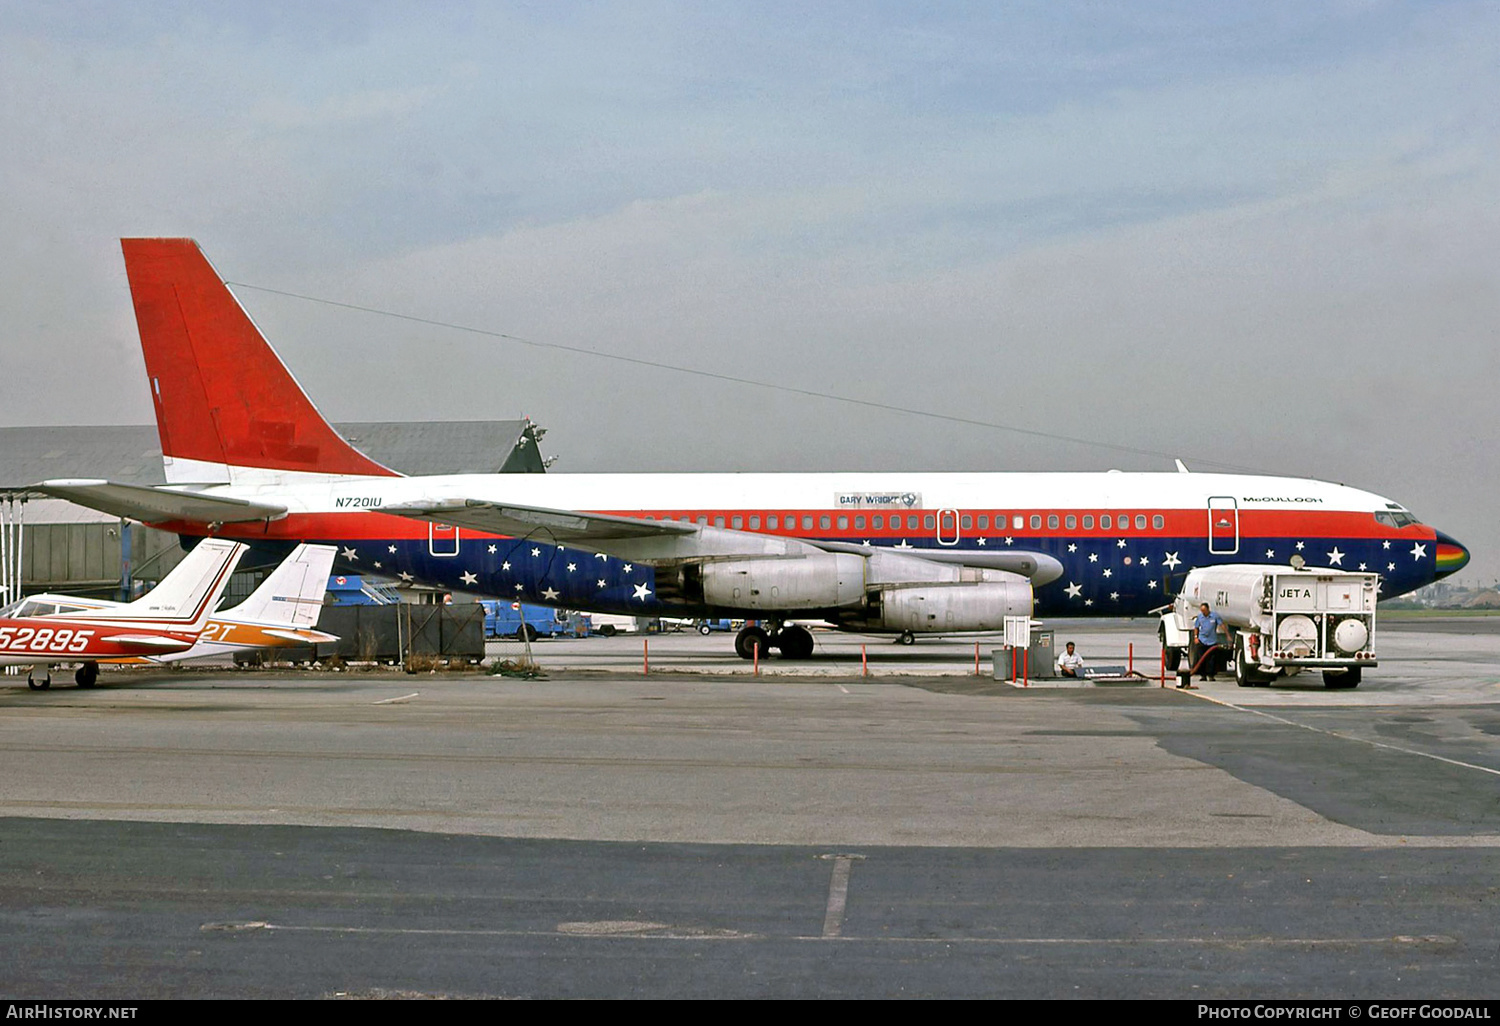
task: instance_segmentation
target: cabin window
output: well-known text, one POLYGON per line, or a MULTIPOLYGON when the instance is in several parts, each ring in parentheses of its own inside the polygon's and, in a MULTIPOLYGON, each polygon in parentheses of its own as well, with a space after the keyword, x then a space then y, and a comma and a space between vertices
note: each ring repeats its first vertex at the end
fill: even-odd
POLYGON ((1002 514, 996 514, 994 524, 996 530, 1005 530, 1007 523, 1007 517, 1002 514))
POLYGON ((734 529, 742 529, 744 521, 742 516, 738 515, 732 516, 731 525, 734 529))
POLYGON ((1039 530, 1041 527, 1041 516, 1033 514, 1030 518, 1030 528, 1034 530, 1039 530))
POLYGON ((978 518, 978 528, 981 530, 987 530, 989 526, 989 515, 980 515, 978 518))
POLYGON ((1077 525, 1077 517, 1073 515, 1068 515, 1065 519, 1065 527, 1070 530, 1076 529, 1077 525))
POLYGON ((872 519, 872 525, 873 529, 878 530, 884 529, 884 519, 883 515, 875 515, 872 519))
POLYGON ((1112 526, 1112 519, 1110 515, 1106 514, 1100 516, 1099 522, 1101 530, 1109 530, 1112 526))
POLYGON ((1147 518, 1144 514, 1137 514, 1135 518, 1135 528, 1138 530, 1146 530, 1147 518))
POLYGON ((701 515, 696 518, 696 522, 700 525, 705 525, 708 523, 707 516, 701 515))
POLYGON ((920 519, 917 515, 913 514, 907 516, 907 529, 914 531, 919 529, 920 519))
POLYGON ((1047 516, 1048 529, 1054 530, 1059 527, 1059 518, 1056 514, 1047 516))
POLYGON ((814 526, 814 519, 812 515, 803 515, 802 520, 802 528, 805 530, 812 530, 814 526))
POLYGON ((1092 530, 1094 527, 1094 517, 1091 515, 1085 515, 1083 518, 1083 528, 1086 530, 1092 530))
POLYGON ((849 518, 845 515, 838 516, 838 528, 841 530, 847 530, 849 527, 849 518))
POLYGON ((924 527, 928 530, 932 530, 936 527, 935 517, 931 514, 924 515, 924 527))
POLYGON ((752 530, 758 530, 761 526, 761 518, 757 515, 752 515, 749 519, 749 525, 752 530))
POLYGON ((714 519, 714 526, 722 529, 725 525, 725 518, 722 516, 716 516, 714 519))
POLYGON ((819 516, 819 524, 820 528, 825 529, 829 528, 831 525, 831 518, 827 514, 819 516))
POLYGON ((1164 517, 1161 515, 1154 515, 1152 519, 1152 525, 1155 530, 1162 530, 1164 527, 1164 517))
POLYGON ((766 525, 768 529, 775 530, 779 528, 779 517, 776 515, 767 515, 766 520, 766 525))
POLYGON ((857 530, 864 530, 866 526, 866 519, 863 515, 859 515, 854 518, 854 525, 857 530))
POLYGON ((973 523, 973 516, 966 514, 961 516, 960 522, 962 530, 968 530, 972 529, 973 523))

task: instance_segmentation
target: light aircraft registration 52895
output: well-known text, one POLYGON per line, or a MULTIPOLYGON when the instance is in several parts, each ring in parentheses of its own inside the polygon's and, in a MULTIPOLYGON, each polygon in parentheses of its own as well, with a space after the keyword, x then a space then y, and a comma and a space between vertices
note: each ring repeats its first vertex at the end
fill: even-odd
POLYGON ((125 239, 122 244, 169 484, 158 488, 91 480, 50 481, 40 486, 52 494, 187 536, 220 536, 283 549, 303 540, 337 545, 342 569, 554 606, 644 616, 743 617, 759 621, 735 639, 740 655, 773 648, 790 658, 812 654, 812 635, 789 620, 822 619, 843 629, 901 635, 1000 629, 1006 615, 1113 616, 1141 614, 1168 601, 1175 582, 1193 566, 1249 562, 1378 571, 1384 597, 1403 593, 1459 570, 1469 559, 1466 548, 1387 498, 1354 488, 1310 479, 1195 473, 774 473, 401 476, 368 458, 338 436, 305 395, 192 239, 125 239))

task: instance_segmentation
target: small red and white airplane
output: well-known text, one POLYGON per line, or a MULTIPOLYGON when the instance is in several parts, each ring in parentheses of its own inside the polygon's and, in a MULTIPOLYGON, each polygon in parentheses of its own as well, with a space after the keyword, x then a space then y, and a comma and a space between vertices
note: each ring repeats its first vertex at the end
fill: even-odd
MULTIPOLYGON (((170 663, 232 655, 236 653, 337 641, 339 636, 316 630, 336 550, 331 546, 301 544, 275 568, 253 592, 234 608, 212 614, 194 646, 183 651, 97 660, 108 663, 170 663)), ((124 607, 124 603, 60 594, 37 593, 14 605, 10 614, 15 619, 79 612, 111 612, 124 607)), ((92 678, 93 670, 84 671, 92 678)))
POLYGON ((1165 603, 1189 568, 1246 562, 1378 571, 1387 598, 1460 570, 1470 556, 1464 547, 1382 495, 1301 477, 1179 473, 912 473, 467 475, 403 477, 368 458, 338 436, 305 395, 192 239, 125 239, 122 243, 169 485, 148 487, 94 480, 55 480, 38 486, 47 493, 187 536, 229 536, 269 548, 309 540, 338 545, 343 569, 541 604, 638 616, 743 617, 760 621, 735 638, 741 656, 773 648, 792 658, 812 654, 813 636, 791 620, 821 619, 842 629, 893 633, 909 643, 918 633, 998 630, 1007 615, 1136 616, 1165 603))
POLYGON ((0 610, 0 665, 25 665, 33 667, 27 682, 34 691, 50 687, 50 666, 56 663, 83 662, 76 678, 80 686, 92 686, 97 675, 97 661, 147 655, 157 656, 187 650, 196 645, 247 546, 227 539, 208 539, 198 544, 150 593, 136 601, 107 610, 89 610, 19 618, 14 613, 30 599, 24 599, 0 610), (45 668, 41 681, 36 680, 35 669, 45 668))

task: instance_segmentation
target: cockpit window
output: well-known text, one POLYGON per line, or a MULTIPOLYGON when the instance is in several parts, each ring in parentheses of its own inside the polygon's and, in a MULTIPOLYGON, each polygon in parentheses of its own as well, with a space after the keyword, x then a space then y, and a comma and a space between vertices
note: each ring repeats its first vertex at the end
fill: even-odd
POLYGON ((1402 528, 1420 523, 1415 516, 1406 511, 1394 510, 1392 511, 1378 511, 1373 515, 1379 524, 1394 528, 1402 528))

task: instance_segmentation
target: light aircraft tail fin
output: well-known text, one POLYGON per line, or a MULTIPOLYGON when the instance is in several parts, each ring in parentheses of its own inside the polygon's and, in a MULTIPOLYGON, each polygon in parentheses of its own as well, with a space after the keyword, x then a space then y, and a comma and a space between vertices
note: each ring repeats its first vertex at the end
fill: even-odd
POLYGON ((219 483, 253 479, 258 471, 296 471, 324 475, 397 476, 347 443, 319 413, 192 239, 121 239, 169 483, 219 483))
POLYGON ((84 611, 60 616, 115 621, 137 621, 154 627, 186 632, 201 632, 218 604, 233 572, 247 548, 244 544, 223 539, 204 539, 150 592, 140 599, 106 612, 84 611))
POLYGON ((318 622, 336 550, 333 546, 301 544, 278 566, 248 598, 224 615, 230 618, 264 627, 314 628, 318 622))

